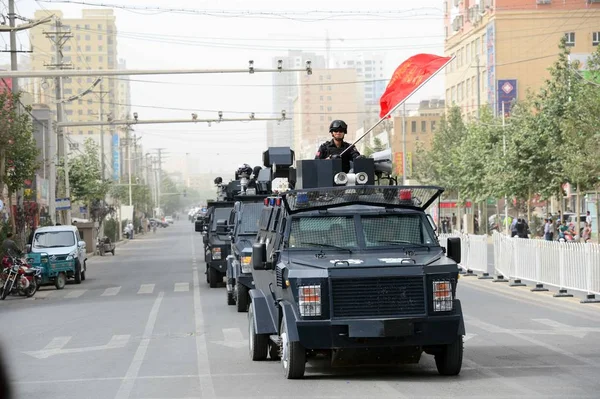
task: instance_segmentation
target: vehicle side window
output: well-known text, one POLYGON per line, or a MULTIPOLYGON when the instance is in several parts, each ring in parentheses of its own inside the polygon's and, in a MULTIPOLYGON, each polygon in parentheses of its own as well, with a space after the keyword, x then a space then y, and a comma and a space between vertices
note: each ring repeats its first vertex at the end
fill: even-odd
POLYGON ((75 234, 76 242, 77 242, 81 241, 81 237, 79 231, 80 230, 75 230, 75 234))

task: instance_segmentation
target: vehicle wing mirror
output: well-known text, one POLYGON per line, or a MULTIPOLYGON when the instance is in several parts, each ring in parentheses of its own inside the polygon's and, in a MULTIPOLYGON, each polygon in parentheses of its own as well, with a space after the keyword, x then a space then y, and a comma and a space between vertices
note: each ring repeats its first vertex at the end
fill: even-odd
POLYGON ((447 257, 453 259, 458 265, 461 261, 461 239, 458 237, 449 237, 447 240, 447 257))
POLYGON ((86 246, 86 245, 85 241, 82 240, 78 242, 78 246, 81 248, 87 247, 86 246))
POLYGON ((252 264, 254 270, 266 270, 266 247, 265 243, 254 243, 252 247, 252 264))
POLYGON ((202 221, 197 220, 195 223, 195 232, 202 232, 203 230, 203 225, 202 221))

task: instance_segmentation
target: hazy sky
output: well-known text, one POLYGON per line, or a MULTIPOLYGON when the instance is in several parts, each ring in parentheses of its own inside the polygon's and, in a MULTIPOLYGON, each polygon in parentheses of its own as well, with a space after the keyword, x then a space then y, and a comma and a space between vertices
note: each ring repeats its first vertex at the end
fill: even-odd
MULTIPOLYGON (((51 1, 20 0, 16 2, 18 15, 30 18, 37 9, 61 9, 67 18, 80 16, 82 8, 95 8, 90 4, 104 4, 116 10, 119 58, 125 59, 129 69, 227 68, 247 68, 249 59, 254 60, 255 67, 271 67, 271 59, 292 49, 325 53, 325 36, 329 30, 332 58, 339 54, 378 51, 386 54, 386 76, 390 77, 397 65, 413 54, 425 52, 443 55, 443 16, 441 0, 399 1, 382 0, 360 1, 349 0, 289 1, 256 0, 252 1, 146 0, 74 0, 70 3, 88 3, 88 5, 51 1), (143 11, 143 7, 159 7, 161 10, 143 11), (138 8, 121 10, 118 6, 138 8), (186 9, 193 12, 182 12, 175 9, 186 9)), ((191 113, 196 112, 200 118, 217 116, 217 111, 222 110, 225 117, 244 117, 253 111, 258 116, 275 116, 280 110, 271 110, 271 73, 230 75, 134 76, 130 78, 146 82, 131 82, 132 112, 138 112, 140 119, 173 118, 191 118, 191 113)), ((136 127, 145 149, 164 147, 169 154, 167 166, 172 169, 189 153, 189 157, 202 171, 232 170, 240 163, 260 164, 262 151, 266 150, 266 126, 265 122, 233 123, 209 126, 205 124, 143 125, 136 127)), ((430 82, 411 102, 433 95, 443 96, 443 75, 430 82)), ((20 33, 19 42, 28 47, 27 33, 20 33)), ((0 7, 5 15, 7 0, 2 0, 0 7)), ((4 52, 0 59, 8 63, 9 57, 4 52)), ((2 34, 3 39, 8 43, 8 34, 2 34)), ((286 112, 293 117, 292 110, 286 112)))

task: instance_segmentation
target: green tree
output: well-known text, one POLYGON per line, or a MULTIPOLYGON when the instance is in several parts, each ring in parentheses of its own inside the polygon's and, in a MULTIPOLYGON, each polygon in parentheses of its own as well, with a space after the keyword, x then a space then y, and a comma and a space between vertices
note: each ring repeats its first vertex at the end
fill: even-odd
MULTIPOLYGON (((78 201, 86 205, 88 210, 98 207, 93 205, 104 200, 109 191, 111 183, 109 180, 102 178, 101 165, 98 145, 91 139, 87 139, 84 143, 84 150, 81 154, 74 158, 69 160, 69 178, 71 198, 73 202, 78 201)), ((94 217, 91 212, 90 216, 94 217)))
POLYGON ((370 157, 373 153, 385 150, 387 146, 383 144, 379 138, 375 137, 373 140, 373 144, 372 146, 366 145, 365 148, 363 155, 366 157, 370 157))
MULTIPOLYGON (((37 157, 39 152, 36 147, 31 120, 29 115, 30 107, 25 107, 21 112, 17 112, 20 95, 7 92, 1 92, 0 98, 0 194, 7 186, 9 197, 9 205, 12 209, 12 195, 25 187, 27 181, 33 180, 38 166, 37 157)), ((14 225, 19 240, 24 243, 25 225, 25 212, 18 201, 18 208, 15 216, 14 225)))
MULTIPOLYGON (((140 184, 141 179, 137 178, 132 179, 137 183, 132 184, 132 205, 138 210, 150 214, 152 214, 153 203, 151 190, 149 186, 144 184, 140 184)), ((111 188, 110 195, 122 204, 129 204, 129 188, 127 184, 123 184, 121 185, 115 185, 111 188)))
POLYGON ((161 194, 161 206, 165 215, 169 215, 181 209, 183 202, 182 197, 183 190, 177 187, 174 181, 167 175, 162 175, 161 194))

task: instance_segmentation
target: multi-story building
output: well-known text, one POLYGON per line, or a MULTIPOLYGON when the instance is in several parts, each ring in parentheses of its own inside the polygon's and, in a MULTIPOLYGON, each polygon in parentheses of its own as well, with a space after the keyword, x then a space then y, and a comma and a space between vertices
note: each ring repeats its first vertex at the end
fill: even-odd
POLYGON ((341 83, 356 80, 356 73, 355 69, 314 69, 312 75, 298 73, 300 89, 294 101, 294 118, 293 122, 294 136, 294 148, 296 159, 306 159, 313 158, 318 146, 323 142, 332 138, 328 130, 331 120, 342 119, 348 124, 347 142, 353 140, 356 132, 359 128, 357 121, 360 105, 357 98, 355 86, 341 83))
POLYGON ((527 90, 538 90, 549 76, 548 68, 558 57, 560 38, 565 37, 574 57, 579 58, 591 54, 600 42, 600 0, 564 1, 558 0, 448 0, 443 2, 445 17, 445 55, 457 57, 446 69, 446 105, 456 104, 462 108, 465 115, 473 116, 477 114, 478 106, 488 104, 496 114, 502 113, 502 104, 507 113, 512 100, 525 98, 527 90))
MULTIPOLYGON (((413 173, 414 159, 414 155, 418 147, 421 146, 426 149, 430 148, 433 136, 440 123, 445 110, 445 100, 431 99, 421 101, 415 111, 413 106, 410 111, 407 103, 407 113, 405 117, 406 159, 407 177, 412 177, 413 173)), ((399 175, 403 175, 403 145, 402 116, 394 118, 394 127, 392 131, 391 144, 391 148, 394 159, 395 174, 399 175)))
MULTIPOLYGON (((273 112, 279 114, 282 110, 286 110, 288 117, 294 117, 290 114, 293 109, 293 104, 294 100, 298 95, 298 73, 283 72, 274 74, 272 82, 273 86, 272 100, 273 102, 273 112)), ((289 51, 287 55, 273 58, 273 67, 276 68, 280 59, 284 69, 301 68, 305 67, 307 61, 311 61, 311 68, 320 69, 325 67, 325 58, 321 55, 299 51, 289 51)), ((288 146, 294 142, 292 122, 278 123, 273 121, 268 123, 267 130, 267 146, 288 146)))
MULTIPOLYGON (((61 10, 44 10, 35 12, 35 18, 40 19, 52 14, 60 18, 62 23, 61 32, 72 32, 62 47, 63 63, 69 64, 75 69, 97 70, 118 68, 117 57, 117 35, 116 18, 112 10, 84 9, 81 18, 63 19, 61 10)), ((123 78, 102 78, 101 83, 95 85, 91 93, 78 96, 93 86, 99 78, 95 77, 63 78, 63 99, 75 98, 64 103, 64 120, 73 122, 106 120, 127 114, 127 110, 116 103, 127 103, 116 100, 128 96, 128 84, 122 84, 123 78)), ((86 138, 93 138, 99 145, 101 135, 104 139, 104 155, 106 166, 106 177, 119 178, 120 171, 113 168, 119 168, 120 146, 119 138, 122 133, 108 127, 91 126, 93 127, 75 127, 66 129, 70 151, 79 151, 86 138)), ((31 70, 37 70, 53 68, 57 62, 57 50, 55 45, 45 32, 49 33, 57 30, 54 24, 44 24, 31 28, 30 39, 33 51, 31 58, 31 70)), ((53 81, 42 79, 38 84, 34 84, 34 96, 39 102, 54 106, 55 92, 53 81)))

